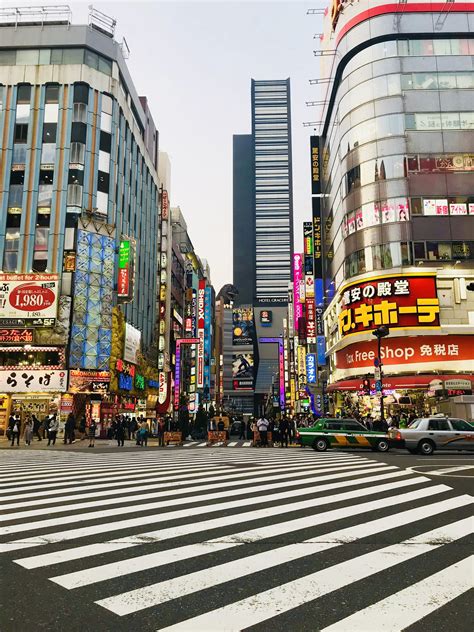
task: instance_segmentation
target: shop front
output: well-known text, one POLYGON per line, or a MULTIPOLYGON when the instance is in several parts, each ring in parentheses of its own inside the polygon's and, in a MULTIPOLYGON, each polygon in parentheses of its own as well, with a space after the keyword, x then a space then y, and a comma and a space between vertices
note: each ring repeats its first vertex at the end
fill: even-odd
POLYGON ((96 436, 101 437, 105 437, 107 433, 107 429, 113 418, 114 410, 109 400, 110 372, 80 369, 69 370, 69 385, 68 394, 73 398, 72 411, 77 420, 85 415, 88 426, 93 418, 96 425, 96 436))

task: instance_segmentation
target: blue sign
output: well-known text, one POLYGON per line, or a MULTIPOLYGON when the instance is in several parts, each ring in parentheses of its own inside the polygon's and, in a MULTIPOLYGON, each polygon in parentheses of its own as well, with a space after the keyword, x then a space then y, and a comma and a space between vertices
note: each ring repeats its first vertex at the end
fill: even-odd
POLYGON ((317 382, 317 373, 316 354, 306 354, 306 371, 307 383, 314 384, 317 382))
POLYGON ((210 375, 211 357, 211 310, 212 294, 211 287, 205 287, 204 328, 204 385, 203 387, 204 399, 209 400, 210 398, 210 389, 211 379, 210 375))
POLYGON ((326 352, 325 337, 323 336, 317 336, 317 359, 318 365, 325 365, 326 363, 326 357, 325 350, 326 352))
POLYGON ((381 392, 382 390, 382 382, 379 380, 378 379, 375 383, 375 389, 377 392, 381 392))
POLYGON ((148 386, 152 388, 159 388, 159 382, 155 380, 148 380, 148 386))
POLYGON ((319 278, 315 278, 315 302, 316 306, 324 306, 324 287, 323 280, 319 278))
POLYGON ((133 378, 131 375, 127 375, 123 373, 119 373, 118 376, 118 384, 120 389, 125 390, 132 390, 133 386, 133 378))

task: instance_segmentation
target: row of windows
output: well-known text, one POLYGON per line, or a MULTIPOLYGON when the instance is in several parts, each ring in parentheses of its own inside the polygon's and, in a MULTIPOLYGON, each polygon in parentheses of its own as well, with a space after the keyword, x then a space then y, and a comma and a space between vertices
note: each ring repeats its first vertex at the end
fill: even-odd
POLYGON ((474 129, 474 112, 423 112, 415 113, 405 114, 405 125, 407 130, 435 131, 436 130, 455 130, 474 129))
POLYGON ((84 64, 94 69, 111 76, 112 74, 112 62, 100 55, 87 49, 78 48, 30 49, 6 50, 0 50, 0 65, 18 66, 19 65, 47 65, 84 64))
POLYGON ((464 89, 474 88, 474 72, 424 72, 422 73, 406 73, 401 75, 401 86, 403 90, 422 89, 426 90, 464 89))
POLYGON ((366 247, 349 255, 344 262, 344 271, 345 279, 374 270, 380 270, 403 266, 423 261, 441 261, 474 260, 474 241, 439 242, 418 241, 414 242, 395 242, 366 247))
POLYGON ((398 40, 398 54, 401 56, 428 56, 461 55, 474 55, 474 40, 458 38, 454 39, 398 40))

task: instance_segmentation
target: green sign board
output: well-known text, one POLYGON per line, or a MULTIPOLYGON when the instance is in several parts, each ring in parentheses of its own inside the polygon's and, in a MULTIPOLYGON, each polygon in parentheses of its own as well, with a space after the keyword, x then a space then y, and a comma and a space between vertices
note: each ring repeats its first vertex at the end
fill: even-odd
POLYGON ((144 376, 137 374, 136 373, 135 380, 135 387, 138 389, 143 390, 145 387, 145 381, 144 376))
POLYGON ((130 241, 121 241, 119 251, 119 268, 122 269, 126 268, 129 264, 130 260, 130 241))

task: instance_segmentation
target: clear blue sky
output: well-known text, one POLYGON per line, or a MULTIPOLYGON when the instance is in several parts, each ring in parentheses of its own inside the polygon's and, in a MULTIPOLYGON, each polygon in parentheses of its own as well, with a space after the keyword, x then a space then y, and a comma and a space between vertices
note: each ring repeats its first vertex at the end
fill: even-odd
MULTIPOLYGON (((187 222, 190 236, 199 255, 208 259, 213 283, 217 292, 224 283, 232 281, 232 134, 250 132, 250 79, 291 78, 295 225, 295 248, 300 249, 302 244, 301 223, 311 215, 309 153, 310 128, 303 128, 302 121, 319 120, 317 109, 306 107, 305 100, 319 100, 318 87, 309 85, 308 79, 319 76, 319 61, 312 55, 316 44, 312 36, 321 30, 321 17, 306 15, 307 8, 326 6, 323 2, 286 1, 237 2, 224 0, 210 2, 170 0, 147 1, 95 2, 94 7, 117 19, 117 40, 125 36, 131 50, 128 65, 138 93, 148 97, 152 113, 160 133, 160 149, 169 153, 172 164, 171 203, 181 207, 187 222)), ((71 2, 74 23, 86 22, 89 2, 71 2)), ((62 4, 45 0, 41 2, 8 2, 7 5, 62 4)))

